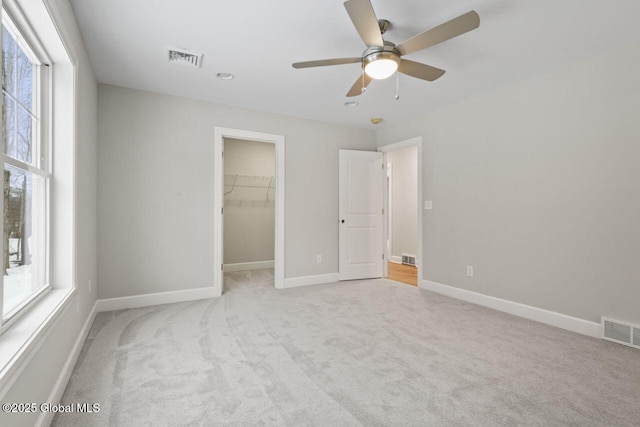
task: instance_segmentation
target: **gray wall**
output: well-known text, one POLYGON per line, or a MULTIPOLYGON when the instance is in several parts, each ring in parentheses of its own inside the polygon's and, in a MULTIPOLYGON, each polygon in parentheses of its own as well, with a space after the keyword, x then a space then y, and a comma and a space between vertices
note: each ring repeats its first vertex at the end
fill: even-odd
MULTIPOLYGON (((70 305, 62 314, 48 336, 29 362, 13 386, 3 398, 2 402, 46 402, 80 332, 96 300, 96 214, 97 124, 97 86, 92 68, 75 21, 72 10, 67 0, 61 0, 57 2, 63 16, 63 22, 58 23, 68 32, 78 57, 78 92, 77 163, 78 167, 76 180, 77 190, 77 291, 70 305)), ((39 414, 5 414, 0 412, 0 425, 23 426, 33 426, 39 414)))
POLYGON ((371 131, 346 127, 100 84, 98 88, 98 245, 98 297, 107 298, 211 286, 213 275, 213 149, 214 127, 218 126, 284 135, 286 139, 285 227, 285 278, 338 272, 338 225, 337 221, 338 201, 338 148, 375 150, 375 134, 371 131), (180 245, 188 245, 190 251, 175 251, 180 245), (323 263, 316 264, 316 254, 323 254, 323 263))
POLYGON ((636 322, 640 321, 640 290, 637 267, 640 256, 640 126, 638 122, 640 83, 640 46, 629 46, 623 49, 574 63, 524 82, 497 90, 437 112, 380 129, 377 135, 379 146, 423 135, 424 199, 433 201, 433 210, 424 213, 423 226, 425 279, 594 321, 605 315, 636 322), (475 278, 465 277, 465 265, 474 265, 475 278))
POLYGON ((400 257, 403 253, 418 256, 417 209, 417 146, 411 146, 387 153, 387 163, 392 163, 392 170, 391 231, 391 256, 400 257))
MULTIPOLYGON (((240 175, 236 183, 242 185, 264 186, 266 188, 230 187, 225 185, 225 192, 234 191, 224 196, 224 264, 231 264, 274 260, 275 232, 275 180, 271 186, 271 190, 267 189, 271 181, 264 179, 246 179, 241 176, 268 177, 275 177, 275 144, 226 138, 224 142, 224 163, 225 175, 240 175), (267 191, 269 197, 267 201, 267 191)), ((233 179, 226 178, 225 184, 233 184, 233 179)))

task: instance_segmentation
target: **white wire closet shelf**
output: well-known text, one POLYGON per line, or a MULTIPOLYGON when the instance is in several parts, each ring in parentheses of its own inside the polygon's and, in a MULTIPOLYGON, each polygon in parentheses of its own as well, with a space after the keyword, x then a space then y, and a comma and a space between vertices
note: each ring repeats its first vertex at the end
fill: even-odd
POLYGON ((269 190, 275 190, 275 176, 269 176, 247 175, 235 174, 225 174, 224 176, 225 196, 235 192, 237 188, 261 188, 266 190, 266 200, 269 201, 269 190))

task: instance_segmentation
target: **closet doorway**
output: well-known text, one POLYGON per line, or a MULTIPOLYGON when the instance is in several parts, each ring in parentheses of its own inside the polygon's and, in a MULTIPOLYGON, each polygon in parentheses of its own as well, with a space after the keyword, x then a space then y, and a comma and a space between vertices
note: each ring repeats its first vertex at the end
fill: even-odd
POLYGON ((223 249, 224 279, 223 290, 236 283, 243 283, 254 278, 262 282, 273 276, 275 253, 275 145, 270 143, 230 138, 225 138, 223 142, 224 146, 224 184, 223 249), (229 273, 239 272, 235 276, 229 273))
POLYGON ((214 249, 214 266, 221 266, 214 276, 214 285, 217 295, 222 295, 226 285, 247 283, 255 276, 257 282, 273 277, 275 288, 280 288, 284 278, 284 136, 230 129, 216 128, 215 145, 216 156, 215 160, 214 215, 215 244, 214 249), (225 272, 229 282, 225 283, 225 272))

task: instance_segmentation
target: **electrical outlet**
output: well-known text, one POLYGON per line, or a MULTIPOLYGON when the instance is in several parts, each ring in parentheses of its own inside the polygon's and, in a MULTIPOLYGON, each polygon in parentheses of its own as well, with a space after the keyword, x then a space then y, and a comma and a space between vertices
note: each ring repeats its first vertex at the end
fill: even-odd
POLYGON ((468 277, 473 277, 473 266, 466 266, 466 273, 468 277))
POLYGON ((320 254, 318 255, 317 255, 316 259, 317 263, 322 263, 322 255, 320 254))
POLYGON ((425 201, 424 204, 424 209, 427 210, 431 210, 433 209, 433 205, 432 201, 425 201))

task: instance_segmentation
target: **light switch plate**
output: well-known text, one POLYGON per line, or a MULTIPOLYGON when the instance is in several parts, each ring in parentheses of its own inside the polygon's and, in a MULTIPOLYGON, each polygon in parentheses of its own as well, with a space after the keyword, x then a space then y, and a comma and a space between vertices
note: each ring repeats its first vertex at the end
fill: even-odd
POLYGON ((432 201, 425 201, 424 204, 424 209, 427 210, 432 210, 433 206, 432 201))

